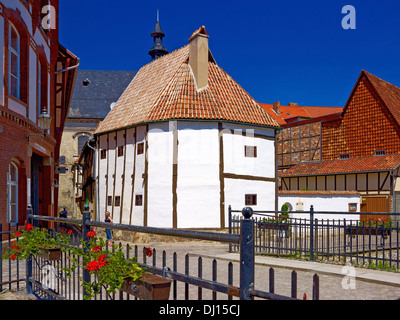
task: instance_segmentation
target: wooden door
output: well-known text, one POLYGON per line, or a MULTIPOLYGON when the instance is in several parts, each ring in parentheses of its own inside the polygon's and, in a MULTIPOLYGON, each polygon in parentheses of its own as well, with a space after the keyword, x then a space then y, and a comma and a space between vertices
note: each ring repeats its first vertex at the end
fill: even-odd
MULTIPOLYGON (((380 213, 389 211, 388 210, 387 205, 387 197, 363 197, 363 200, 360 209, 361 213, 364 212, 382 212, 380 213)), ((362 214, 360 216, 360 220, 364 221, 362 220, 368 221, 369 219, 374 220, 380 217, 383 218, 383 216, 374 215, 362 214)))

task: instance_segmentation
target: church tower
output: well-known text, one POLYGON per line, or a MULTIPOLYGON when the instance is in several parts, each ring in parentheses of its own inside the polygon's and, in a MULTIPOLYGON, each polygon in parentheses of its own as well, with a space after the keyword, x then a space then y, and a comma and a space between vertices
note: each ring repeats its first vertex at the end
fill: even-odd
POLYGON ((157 10, 157 21, 154 29, 151 35, 154 39, 154 44, 152 48, 150 49, 149 54, 152 58, 152 60, 154 60, 166 54, 168 54, 168 50, 163 46, 163 42, 162 40, 165 35, 162 30, 161 27, 159 20, 159 13, 157 10))

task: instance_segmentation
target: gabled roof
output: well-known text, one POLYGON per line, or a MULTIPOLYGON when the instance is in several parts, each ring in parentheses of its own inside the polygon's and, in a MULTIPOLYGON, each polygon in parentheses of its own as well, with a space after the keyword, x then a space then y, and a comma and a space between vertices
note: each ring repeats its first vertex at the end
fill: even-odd
MULTIPOLYGON (((108 132, 145 123, 162 121, 191 119, 200 120, 217 120, 275 127, 279 126, 247 92, 223 70, 215 63, 210 52, 208 67, 208 86, 200 91, 196 90, 194 79, 188 63, 189 57, 189 44, 143 66, 120 98, 115 106, 97 130, 96 134, 108 132)), ((203 27, 194 32, 206 32, 203 27)))
POLYGON ((346 111, 348 106, 359 83, 364 76, 367 79, 375 91, 375 92, 385 106, 392 115, 400 127, 400 88, 372 74, 364 70, 362 70, 354 87, 351 93, 343 111, 343 115, 346 111))
POLYGON ((72 98, 71 105, 68 116, 69 118, 104 119, 110 111, 110 106, 112 103, 117 101, 125 89, 136 75, 136 71, 120 71, 98 70, 79 70, 77 76, 74 93, 72 98))
POLYGON ((290 105, 288 106, 280 105, 280 114, 277 114, 273 109, 273 104, 259 103, 269 115, 280 124, 283 125, 292 121, 290 120, 297 117, 300 118, 312 118, 319 117, 341 112, 343 111, 343 107, 331 107, 309 106, 300 106, 296 105, 292 106, 290 105))
POLYGON ((396 169, 400 166, 400 154, 393 154, 395 155, 378 156, 355 158, 340 160, 340 159, 297 164, 279 175, 282 177, 294 177, 305 176, 324 175, 335 174, 352 173, 369 172, 388 171, 396 169))

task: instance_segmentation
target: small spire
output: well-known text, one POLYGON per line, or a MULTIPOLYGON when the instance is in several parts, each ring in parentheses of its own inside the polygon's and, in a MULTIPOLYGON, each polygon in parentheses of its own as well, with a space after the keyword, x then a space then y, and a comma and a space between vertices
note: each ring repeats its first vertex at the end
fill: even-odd
POLYGON ((165 35, 161 28, 160 22, 159 19, 159 11, 157 8, 157 21, 154 29, 151 35, 154 39, 154 44, 152 48, 150 49, 149 54, 152 58, 152 60, 154 60, 168 53, 167 49, 163 46, 163 38, 165 35))

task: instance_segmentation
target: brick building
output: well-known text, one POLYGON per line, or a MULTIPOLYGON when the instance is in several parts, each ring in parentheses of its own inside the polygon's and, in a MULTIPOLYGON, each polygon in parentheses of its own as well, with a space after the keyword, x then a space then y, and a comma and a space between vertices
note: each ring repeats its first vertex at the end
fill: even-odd
POLYGON ((397 182, 400 164, 400 88, 381 79, 363 70, 360 74, 344 108, 343 112, 313 119, 299 121, 295 123, 283 125, 282 138, 282 156, 280 160, 280 174, 282 190, 296 190, 359 191, 362 195, 361 212, 374 212, 399 211, 400 201, 396 200, 400 190, 397 182), (302 144, 310 143, 312 154, 321 154, 310 158, 299 156, 293 157, 302 144), (311 135, 306 134, 307 126, 314 128, 311 135))
POLYGON ((2 150, 0 157, 0 223, 25 224, 27 207, 32 206, 34 214, 54 215, 57 207, 57 193, 58 177, 56 170, 62 133, 74 84, 75 72, 79 59, 61 45, 58 39, 58 24, 59 6, 58 1, 51 1, 37 0, 0 1, 0 43, 4 53, 0 58, 0 78, 0 146, 2 150), (50 118, 49 129, 45 131, 40 119, 50 118))

